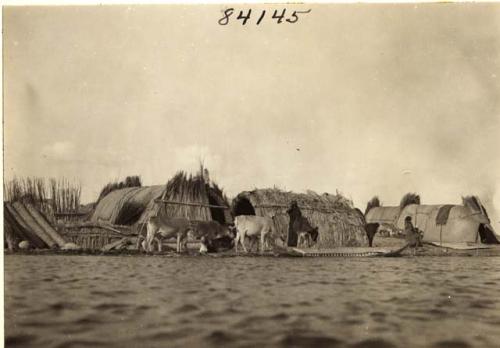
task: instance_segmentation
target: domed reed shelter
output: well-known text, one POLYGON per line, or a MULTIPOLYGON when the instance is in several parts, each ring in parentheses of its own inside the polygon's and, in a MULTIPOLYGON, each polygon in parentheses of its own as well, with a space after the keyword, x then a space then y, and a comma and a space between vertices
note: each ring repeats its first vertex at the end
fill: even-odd
POLYGON ((92 221, 99 222, 106 222, 119 225, 132 225, 137 228, 146 223, 150 216, 162 214, 168 217, 184 217, 194 221, 217 221, 223 224, 233 222, 227 200, 222 191, 216 184, 210 181, 207 169, 201 168, 200 172, 193 176, 181 171, 176 174, 166 185, 128 188, 116 190, 108 194, 99 201, 92 217, 92 221))
POLYGON ((165 185, 157 185, 153 186, 124 188, 115 190, 102 197, 97 204, 91 217, 91 222, 102 222, 117 225, 132 225, 137 222, 146 209, 148 205, 152 200, 160 198, 165 189, 165 185))
POLYGON ((477 196, 462 197, 463 205, 454 204, 426 205, 420 204, 420 197, 415 194, 406 194, 401 201, 400 206, 385 207, 380 205, 379 200, 369 202, 366 213, 367 228, 373 227, 378 230, 386 225, 397 231, 403 231, 406 217, 410 217, 414 226, 423 232, 423 241, 444 246, 479 244, 499 244, 498 238, 492 226, 486 210, 477 196))
POLYGON ((246 191, 239 193, 233 201, 232 210, 234 216, 243 215, 252 215, 274 217, 276 230, 282 240, 289 240, 291 231, 290 220, 287 210, 291 208, 293 202, 296 202, 303 216, 307 218, 312 227, 318 227, 319 236, 315 248, 330 248, 340 246, 368 246, 364 223, 364 218, 362 212, 353 207, 352 202, 339 194, 334 195, 326 193, 321 195, 311 191, 303 193, 286 192, 275 188, 273 189, 256 189, 252 191, 246 191))

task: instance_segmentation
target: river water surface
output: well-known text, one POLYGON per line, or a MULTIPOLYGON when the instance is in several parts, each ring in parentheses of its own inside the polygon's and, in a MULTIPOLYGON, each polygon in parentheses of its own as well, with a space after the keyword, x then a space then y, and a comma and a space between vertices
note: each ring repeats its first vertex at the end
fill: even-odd
POLYGON ((5 334, 7 347, 217 347, 221 346, 242 347, 432 347, 500 347, 500 257, 422 257, 351 259, 329 258, 212 257, 110 256, 5 255, 5 334))

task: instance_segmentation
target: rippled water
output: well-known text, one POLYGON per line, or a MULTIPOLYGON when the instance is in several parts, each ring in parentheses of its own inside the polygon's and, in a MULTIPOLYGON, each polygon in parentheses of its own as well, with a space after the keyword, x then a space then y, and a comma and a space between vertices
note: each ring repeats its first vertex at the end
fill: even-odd
POLYGON ((239 257, 235 258, 135 256, 106 257, 5 255, 5 325, 7 346, 68 347, 113 347, 238 346, 385 347, 500 347, 500 258, 417 257, 360 259, 239 257))

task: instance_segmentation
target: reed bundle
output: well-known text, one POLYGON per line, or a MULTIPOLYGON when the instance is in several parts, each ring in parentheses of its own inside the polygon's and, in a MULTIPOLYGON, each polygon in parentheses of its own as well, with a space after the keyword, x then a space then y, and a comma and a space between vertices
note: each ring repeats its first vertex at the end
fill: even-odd
POLYGON ((400 202, 400 208, 402 209, 407 206, 411 204, 421 204, 421 200, 419 195, 416 193, 406 193, 402 198, 400 202))
POLYGON ((378 196, 374 196, 370 201, 368 201, 365 211, 365 216, 368 212, 368 211, 375 207, 380 207, 381 205, 380 201, 378 196))
POLYGON ((193 220, 201 220, 206 221, 212 219, 209 207, 203 206, 209 204, 208 193, 208 184, 204 181, 203 171, 194 176, 181 171, 168 181, 163 198, 169 201, 184 203, 199 203, 200 205, 169 204, 165 207, 167 216, 174 217, 184 217, 193 220))
POLYGON ((111 192, 119 189, 131 187, 142 187, 142 182, 140 176, 128 176, 122 181, 120 181, 116 180, 107 184, 102 188, 97 200, 98 203, 104 196, 105 196, 111 192))
POLYGON ((4 182, 4 191, 5 201, 12 202, 20 202, 32 204, 48 215, 52 215, 55 213, 77 213, 80 207, 81 187, 80 183, 73 182, 64 177, 58 179, 52 178, 48 179, 36 177, 27 177, 25 178, 17 178, 4 182))

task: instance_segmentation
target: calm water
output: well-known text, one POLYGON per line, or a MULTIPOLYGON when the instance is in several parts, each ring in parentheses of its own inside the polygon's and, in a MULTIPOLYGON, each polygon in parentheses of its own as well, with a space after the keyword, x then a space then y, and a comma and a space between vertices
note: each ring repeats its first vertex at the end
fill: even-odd
POLYGON ((221 346, 252 347, 257 346, 376 347, 500 347, 500 258, 457 258, 453 257, 373 259, 297 258, 237 258, 133 256, 109 257, 83 256, 46 256, 6 255, 5 260, 5 325, 7 346, 68 347, 172 347, 179 346, 216 347, 221 346))

